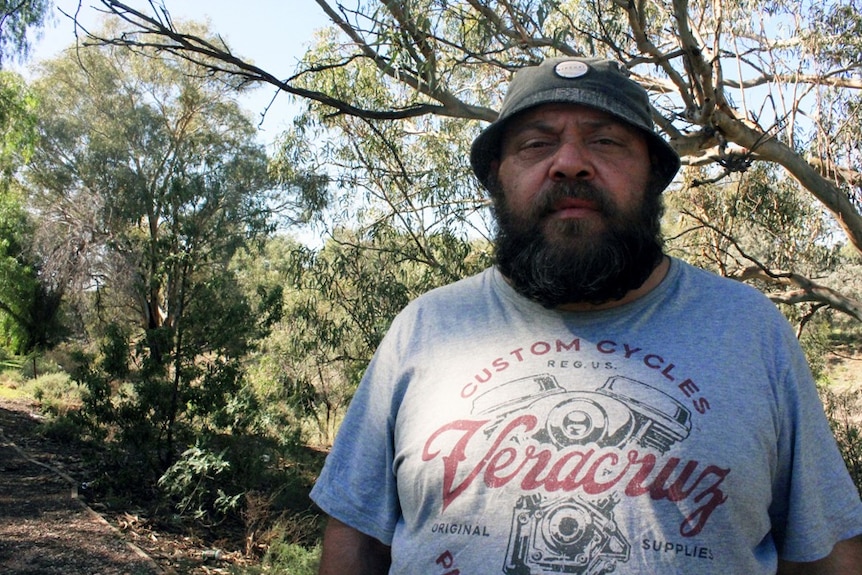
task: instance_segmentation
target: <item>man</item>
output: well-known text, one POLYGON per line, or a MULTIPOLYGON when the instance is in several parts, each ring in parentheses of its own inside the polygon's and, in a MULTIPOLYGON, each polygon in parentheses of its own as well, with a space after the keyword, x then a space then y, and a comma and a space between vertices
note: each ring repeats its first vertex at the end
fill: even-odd
POLYGON ((571 573, 578 574, 862 574, 862 505, 837 450, 801 351, 788 324, 766 297, 742 284, 719 278, 664 255, 659 232, 662 193, 679 168, 679 156, 654 131, 647 93, 613 62, 567 58, 524 69, 514 77, 499 117, 474 141, 470 159, 476 175, 490 191, 498 224, 497 265, 481 274, 431 292, 411 303, 396 319, 366 372, 312 496, 330 518, 323 544, 321 574, 467 575, 571 573))

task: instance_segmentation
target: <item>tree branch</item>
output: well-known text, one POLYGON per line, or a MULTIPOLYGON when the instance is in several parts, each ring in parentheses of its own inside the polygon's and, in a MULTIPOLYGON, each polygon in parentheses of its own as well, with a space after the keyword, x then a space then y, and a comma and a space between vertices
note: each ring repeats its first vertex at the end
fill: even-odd
POLYGON ((862 186, 862 172, 848 168, 840 166, 830 161, 814 157, 811 157, 806 160, 825 178, 853 186, 862 186))
POLYGON ((793 304, 808 302, 818 303, 827 305, 852 317, 858 321, 862 321, 862 302, 844 296, 831 288, 817 284, 808 278, 792 272, 771 272, 758 265, 745 268, 736 278, 743 281, 756 279, 774 285, 790 286, 800 288, 796 290, 767 294, 770 299, 776 303, 793 304))
POLYGON ((716 125, 727 139, 759 154, 760 158, 780 164, 794 177, 832 213, 856 249, 862 252, 862 216, 847 196, 833 183, 825 178, 811 165, 792 149, 778 140, 748 126, 742 120, 718 110, 714 116, 716 125))
MULTIPOLYGON (((417 117, 432 114, 447 116, 493 119, 497 114, 484 108, 465 105, 456 99, 440 95, 441 105, 431 104, 417 104, 398 109, 374 110, 358 107, 324 93, 295 86, 290 83, 299 76, 281 80, 268 72, 234 55, 226 45, 218 46, 196 35, 183 33, 174 28, 172 23, 149 16, 121 2, 114 0, 101 0, 107 12, 140 29, 133 33, 126 33, 114 38, 104 38, 93 32, 85 31, 88 39, 83 45, 105 45, 122 46, 132 49, 149 49, 158 52, 165 52, 200 66, 213 73, 233 75, 242 78, 247 82, 265 82, 289 94, 321 103, 334 109, 338 113, 378 120, 393 120, 417 117), (152 41, 137 39, 138 35, 151 36, 157 39, 152 41)), ((375 56, 375 61, 381 69, 385 69, 385 61, 375 56)), ((410 82, 418 86, 415 76, 410 82)), ((317 0, 324 6, 323 0, 317 0)))

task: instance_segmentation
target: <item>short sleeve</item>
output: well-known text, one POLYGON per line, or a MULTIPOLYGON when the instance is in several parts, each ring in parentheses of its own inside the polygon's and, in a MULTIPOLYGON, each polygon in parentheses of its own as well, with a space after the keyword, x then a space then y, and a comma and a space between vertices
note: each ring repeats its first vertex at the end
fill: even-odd
POLYGON ((836 543, 862 533, 862 503, 839 451, 803 355, 794 338, 789 347, 792 354, 778 394, 782 397, 781 426, 779 438, 779 468, 774 487, 774 496, 770 511, 773 516, 773 534, 780 557, 786 560, 803 562, 812 561, 825 557, 836 543))

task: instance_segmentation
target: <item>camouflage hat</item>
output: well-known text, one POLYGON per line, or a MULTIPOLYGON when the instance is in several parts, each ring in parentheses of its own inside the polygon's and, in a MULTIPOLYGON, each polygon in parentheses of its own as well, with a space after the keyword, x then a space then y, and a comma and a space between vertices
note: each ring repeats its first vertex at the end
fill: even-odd
POLYGON ((606 112, 639 129, 647 136, 651 151, 656 159, 653 167, 662 190, 669 185, 680 166, 680 158, 674 150, 655 130, 651 114, 651 107, 646 90, 628 76, 616 61, 567 57, 544 60, 540 65, 523 68, 516 73, 511 82, 498 118, 481 132, 474 141, 471 148, 470 162, 474 172, 480 181, 487 186, 492 162, 499 158, 500 142, 506 122, 518 113, 543 104, 566 103, 588 106, 606 112))

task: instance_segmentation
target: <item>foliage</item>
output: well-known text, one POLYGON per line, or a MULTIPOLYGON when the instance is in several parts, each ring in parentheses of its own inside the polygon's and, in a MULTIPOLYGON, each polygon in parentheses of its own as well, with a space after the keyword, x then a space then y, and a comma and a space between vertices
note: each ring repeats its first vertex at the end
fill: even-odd
MULTIPOLYGON (((262 572, 272 571, 270 572, 289 573, 293 575, 314 575, 318 573, 320 550, 320 545, 308 548, 284 540, 280 540, 270 545, 262 561, 262 572)), ((246 573, 259 572, 255 570, 246 573)))
MULTIPOLYGON (((391 250, 399 258, 455 281, 468 273, 471 262, 464 262, 465 253, 446 254, 448 248, 466 244, 468 238, 489 239, 488 199, 471 178, 467 158, 467 148, 475 129, 464 121, 430 116, 426 117, 382 120, 346 115, 332 115, 329 108, 312 102, 285 136, 275 166, 288 157, 295 169, 307 173, 324 173, 328 175, 331 210, 319 212, 331 235, 350 228, 361 238, 382 245, 367 248, 391 250)), ((398 97, 382 89, 376 67, 368 65, 352 68, 334 66, 302 80, 302 85, 313 92, 340 92, 342 86, 350 86, 357 105, 368 107, 384 107, 391 104, 390 97, 398 97)), ((325 35, 311 58, 329 59, 339 48, 325 35)))
MULTIPOLYGON (((132 319, 142 329, 177 329, 186 306, 193 298, 211 266, 217 271, 237 249, 269 231, 269 204, 279 192, 267 174, 265 151, 254 141, 254 125, 235 102, 235 91, 220 78, 193 77, 181 62, 164 62, 127 52, 91 49, 80 51, 46 64, 36 86, 42 93, 40 113, 40 142, 28 172, 33 207, 41 211, 44 233, 38 238, 40 251, 57 282, 80 290, 97 288, 99 306, 133 309, 132 319)), ((151 347, 152 354, 162 356, 164 349, 151 347)))
POLYGON ((835 226, 821 208, 776 169, 759 163, 746 172, 716 183, 706 183, 697 179, 701 174, 692 174, 691 185, 667 192, 665 197, 669 212, 664 227, 670 252, 699 266, 730 278, 753 283, 778 304, 783 304, 786 315, 797 325, 799 337, 818 312, 838 311, 858 321, 862 320, 861 285, 846 274, 850 261, 836 238, 835 226))
MULTIPOLYGON (((363 233, 381 224, 408 237, 404 257, 427 257, 426 239, 443 227, 458 236, 488 237, 487 221, 478 212, 486 202, 466 166, 467 146, 481 121, 493 120, 512 70, 551 55, 566 54, 616 58, 651 91, 655 119, 700 182, 732 182, 753 169, 802 192, 831 216, 830 223, 857 252, 862 248, 862 211, 858 141, 860 122, 858 32, 862 19, 857 0, 831 0, 827 3, 742 0, 723 2, 653 0, 646 2, 495 0, 411 0, 403 2, 370 1, 352 5, 316 0, 335 26, 319 35, 317 43, 293 74, 262 70, 217 45, 188 34, 160 10, 142 11, 120 2, 105 0, 106 7, 166 53, 181 54, 204 69, 226 71, 240 78, 267 82, 308 102, 308 111, 285 141, 284 158, 309 160, 283 172, 304 175, 297 181, 314 208, 327 207, 332 231, 359 222, 363 233)), ((778 262, 762 260, 764 274, 796 273, 782 288, 789 306, 823 305, 844 312, 859 307, 855 294, 823 292, 814 280, 793 268, 781 269, 778 262)), ((89 41, 136 47, 143 36, 93 35, 89 41)), ((766 202, 753 215, 766 218, 772 209, 766 202)))
POLYGON ((68 374, 60 372, 42 374, 27 385, 33 396, 40 403, 41 409, 50 414, 61 414, 70 408, 74 408, 80 404, 80 397, 76 390, 70 385, 71 380, 68 374))
POLYGON ((0 140, 0 171, 3 175, 3 190, 7 189, 9 185, 9 179, 19 166, 29 159, 35 139, 35 128, 36 118, 35 114, 36 102, 33 94, 28 90, 20 76, 10 72, 0 71, 0 132, 2 136, 0 140))
POLYGON ((0 330, 1 344, 15 353, 28 353, 37 349, 46 349, 56 344, 63 335, 59 320, 61 292, 53 288, 42 273, 40 258, 30 250, 36 223, 25 207, 25 201, 16 175, 30 157, 35 138, 35 98, 17 75, 0 71, 0 330))
POLYGON ((0 10, 0 68, 2 68, 3 61, 12 58, 20 60, 28 56, 30 46, 28 32, 40 28, 45 22, 52 4, 51 0, 3 0, 0 10))
POLYGON ((177 512, 182 516, 189 515, 197 521, 207 519, 206 523, 213 523, 214 519, 208 515, 213 511, 223 517, 238 507, 242 494, 227 495, 223 489, 224 477, 229 471, 230 463, 226 461, 224 452, 216 454, 206 449, 195 446, 186 450, 181 456, 161 477, 157 483, 163 488, 167 495, 177 497, 177 512))
POLYGON ((80 405, 80 395, 66 372, 54 362, 41 353, 32 353, 25 356, 12 356, 0 351, 0 384, 7 390, 16 390, 15 396, 38 401, 43 411, 49 414, 58 414, 80 405))
POLYGON ((263 406, 249 388, 233 389, 230 394, 218 395, 201 387, 200 394, 186 399, 188 421, 178 428, 177 442, 191 445, 166 468, 154 455, 153 445, 159 441, 157 428, 140 414, 142 402, 134 399, 139 386, 111 380, 96 361, 75 375, 84 387, 83 409, 71 412, 64 418, 75 423, 84 438, 104 440, 115 434, 99 464, 100 476, 88 485, 92 495, 112 506, 143 505, 159 515, 169 509, 175 525, 205 531, 215 537, 220 533, 244 530, 249 554, 257 553, 256 545, 274 518, 288 512, 306 512, 310 505, 307 495, 322 463, 321 458, 309 458, 272 406, 263 406), (207 400, 220 403, 216 409, 207 400), (119 385, 120 393, 113 391, 119 385))
POLYGON ((862 390, 858 389, 841 392, 837 392, 824 387, 821 391, 821 395, 832 430, 849 472, 862 497, 862 422, 859 418, 860 408, 862 404, 862 390))
MULTIPOLYGON (((116 328, 107 330, 98 356, 81 355, 74 378, 83 388, 82 407, 77 417, 83 429, 93 438, 104 438, 114 434, 121 451, 140 466, 138 479, 158 477, 175 461, 173 445, 189 445, 217 430, 231 430, 239 434, 248 432, 254 424, 256 406, 243 390, 244 378, 236 359, 216 358, 204 361, 194 356, 183 360, 175 377, 166 377, 161 366, 154 364, 144 345, 138 352, 123 356, 123 351, 130 349, 123 333, 116 328), (128 363, 131 357, 142 366, 134 369, 128 363)), ((141 486, 135 481, 128 481, 128 487, 133 490, 141 486)), ((131 472, 132 462, 123 464, 131 472)), ((187 349, 178 353, 190 353, 187 349)))
POLYGON ((39 141, 27 170, 31 207, 40 213, 40 234, 35 244, 58 289, 94 296, 78 312, 89 318, 90 336, 101 340, 100 355, 82 362, 78 380, 88 389, 81 416, 93 434, 105 434, 110 426, 120 426, 118 436, 159 474, 173 464, 178 448, 191 444, 200 428, 238 425, 226 408, 244 385, 240 361, 262 329, 228 266, 231 256, 244 247, 251 248, 270 231, 271 204, 281 193, 268 174, 266 153, 254 140, 254 125, 235 102, 236 88, 220 77, 193 75, 182 60, 159 60, 130 51, 92 48, 46 63, 35 85, 40 94, 39 141))
POLYGON ((258 564, 250 567, 235 569, 233 572, 245 575, 257 575, 263 573, 288 573, 292 575, 315 575, 318 569, 320 553, 320 542, 324 523, 320 516, 313 513, 283 514, 270 525, 260 540, 265 549, 258 564))
MULTIPOLYGON (((76 352, 71 381, 61 376, 42 377, 36 394, 54 416, 44 433, 64 440, 77 436, 104 444, 97 475, 87 484, 91 494, 110 506, 143 505, 154 511, 169 507, 179 522, 203 528, 245 529, 249 553, 258 553, 257 545, 275 518, 309 510, 308 489, 320 466, 320 458, 303 454, 297 436, 274 406, 262 405, 247 384, 245 358, 282 318, 282 287, 241 281, 243 271, 229 266, 237 253, 254 254, 273 227, 274 216, 294 217, 287 183, 277 171, 270 172, 265 150, 255 142, 255 126, 235 102, 239 87, 223 76, 196 76, 181 59, 163 60, 119 49, 92 48, 45 63, 33 86, 36 138, 24 175, 21 198, 4 212, 3 222, 19 225, 20 252, 34 256, 33 278, 49 278, 53 293, 65 295, 77 318, 81 348, 76 352), (27 214, 35 214, 39 225, 28 228, 27 214)), ((20 290, 23 281, 8 282, 20 290)))
POLYGON ((834 240, 835 228, 816 205, 774 167, 759 163, 744 173, 714 184, 702 184, 695 176, 690 185, 669 193, 666 197, 673 213, 682 215, 679 221, 671 223, 677 228, 668 232, 676 236, 681 251, 690 262, 730 277, 741 277, 749 266, 765 267, 765 261, 778 270, 795 269, 803 274, 819 276, 822 270, 834 268, 838 262, 839 245, 834 240))
POLYGON ((3 192, 0 196, 0 331, 3 337, 3 346, 15 352, 21 352, 30 347, 28 329, 30 324, 28 310, 32 303, 37 284, 37 279, 26 252, 25 244, 30 233, 31 223, 23 209, 20 200, 10 192, 3 192))
POLYGON ((403 247, 410 240, 393 230, 383 233, 382 227, 364 237, 344 229, 317 251, 288 240, 276 237, 269 242, 261 259, 239 259, 235 265, 243 270, 247 280, 259 285, 284 286, 284 313, 255 355, 250 377, 266 404, 285 406, 295 426, 303 428, 305 440, 317 444, 330 445, 341 417, 366 366, 394 316, 412 299, 430 289, 451 281, 452 267, 465 274, 476 271, 485 265, 479 246, 441 234, 428 243, 440 264, 437 268, 403 257, 403 247))

